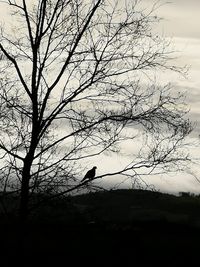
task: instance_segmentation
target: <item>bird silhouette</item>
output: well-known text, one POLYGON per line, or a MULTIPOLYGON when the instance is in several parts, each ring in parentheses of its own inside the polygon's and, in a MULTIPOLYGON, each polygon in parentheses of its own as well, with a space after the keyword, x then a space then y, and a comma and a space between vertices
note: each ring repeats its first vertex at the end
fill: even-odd
POLYGON ((92 180, 95 176, 96 172, 96 168, 98 167, 95 166, 87 172, 84 177, 81 181, 82 182, 87 179, 90 180, 92 180))

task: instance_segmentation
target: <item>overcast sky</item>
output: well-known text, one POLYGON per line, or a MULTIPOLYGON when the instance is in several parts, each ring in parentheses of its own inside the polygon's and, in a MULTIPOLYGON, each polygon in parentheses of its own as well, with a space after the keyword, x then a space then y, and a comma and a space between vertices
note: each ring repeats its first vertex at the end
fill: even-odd
MULTIPOLYGON (((182 90, 185 90, 188 98, 188 102, 191 108, 190 117, 195 121, 197 121, 197 126, 194 133, 198 134, 200 118, 200 0, 173 0, 169 3, 164 5, 158 9, 157 14, 165 19, 160 23, 160 29, 164 34, 165 36, 172 37, 175 49, 179 51, 178 55, 177 64, 187 65, 189 66, 188 79, 186 80, 181 78, 174 80, 174 82, 178 88, 182 88, 182 90)), ((150 4, 151 1, 145 0, 145 2, 150 4)))
MULTIPOLYGON (((178 61, 177 59, 177 64, 186 64, 190 67, 187 80, 182 78, 174 80, 176 87, 185 91, 187 96, 187 100, 190 107, 190 118, 196 122, 196 128, 191 138, 191 141, 198 144, 198 139, 200 126, 200 0, 173 0, 168 4, 164 5, 158 9, 157 14, 165 19, 160 23, 160 29, 164 34, 165 36, 172 37, 176 49, 180 51, 178 61)), ((155 182, 162 190, 177 191, 190 191, 200 193, 200 185, 192 176, 180 174, 172 177, 164 177, 155 182)), ((200 157, 200 146, 197 145, 196 148, 191 151, 192 155, 196 158, 200 157)), ((200 179, 200 169, 198 165, 194 167, 193 171, 200 179)), ((154 1, 144 0, 148 4, 154 1)))
MULTIPOLYGON (((165 78, 170 82, 173 82, 175 90, 181 90, 186 92, 187 100, 190 110, 190 119, 196 123, 196 127, 189 141, 195 146, 190 151, 196 163, 199 162, 200 154, 199 136, 200 132, 200 0, 172 0, 160 7, 156 12, 158 16, 163 18, 159 25, 159 32, 165 36, 172 38, 175 50, 179 51, 177 54, 178 58, 175 62, 179 65, 187 65, 190 67, 187 79, 176 75, 165 78)), ((146 179, 147 183, 154 184, 157 190, 165 191, 175 193, 182 191, 188 191, 196 193, 200 193, 200 183, 191 175, 183 173, 178 174, 158 176, 154 177, 149 177, 146 179)), ((191 170, 197 177, 200 181, 200 167, 198 164, 193 166, 191 170)), ((152 0, 143 0, 144 4, 150 7, 156 2, 152 0)), ((106 163, 108 167, 113 162, 113 158, 111 162, 107 161, 106 163)), ((164 1, 160 2, 164 4, 164 1)))

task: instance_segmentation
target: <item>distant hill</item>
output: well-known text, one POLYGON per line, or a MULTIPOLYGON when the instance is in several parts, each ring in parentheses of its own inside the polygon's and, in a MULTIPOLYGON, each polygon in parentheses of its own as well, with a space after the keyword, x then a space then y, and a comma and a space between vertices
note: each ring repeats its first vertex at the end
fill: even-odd
MULTIPOLYGON (((192 196, 186 193, 179 196, 144 190, 112 190, 110 191, 105 191, 65 197, 47 202, 32 213, 29 223, 23 226, 16 224, 2 224, 0 228, 0 234, 1 240, 0 251, 7 261, 12 259, 16 263, 17 258, 21 261, 21 256, 28 259, 24 266, 39 266, 38 263, 43 263, 43 266, 63 266, 62 262, 66 260, 66 267, 70 260, 76 266, 144 266, 186 266, 198 266, 195 261, 199 261, 200 217, 200 196, 192 196)), ((9 205, 18 200, 9 196, 8 201, 9 205)), ((5 222, 3 219, 3 213, 1 212, 0 222, 5 222)), ((1 265, 4 266, 13 266, 11 265, 1 265)))
MULTIPOLYGON (((129 224, 151 222, 155 222, 159 223, 163 222, 184 224, 196 227, 200 227, 200 197, 192 195, 188 193, 182 193, 181 196, 177 196, 164 193, 142 190, 121 189, 119 190, 101 191, 73 196, 69 196, 58 199, 49 200, 37 209, 33 211, 30 221, 37 222, 44 222, 76 224, 88 223, 109 224, 129 224)), ((18 200, 16 196, 9 196, 3 206, 7 206, 11 213, 16 211, 16 204, 18 200)), ((3 223, 4 211, 1 207, 0 212, 1 220, 3 223)))
POLYGON ((194 226, 200 226, 200 197, 191 195, 187 193, 182 193, 181 196, 177 196, 164 193, 156 192, 145 190, 128 190, 123 189, 121 190, 115 190, 85 194, 76 196, 71 199, 74 205, 83 215, 87 213, 91 220, 105 222, 128 223, 138 222, 163 221, 167 222, 188 224, 194 226))

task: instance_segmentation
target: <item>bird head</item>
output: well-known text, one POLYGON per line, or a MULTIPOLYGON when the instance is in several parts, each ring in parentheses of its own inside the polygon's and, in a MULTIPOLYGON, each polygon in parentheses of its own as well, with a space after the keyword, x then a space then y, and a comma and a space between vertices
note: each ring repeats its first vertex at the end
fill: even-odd
POLYGON ((95 167, 94 165, 93 169, 97 169, 96 165, 95 167))

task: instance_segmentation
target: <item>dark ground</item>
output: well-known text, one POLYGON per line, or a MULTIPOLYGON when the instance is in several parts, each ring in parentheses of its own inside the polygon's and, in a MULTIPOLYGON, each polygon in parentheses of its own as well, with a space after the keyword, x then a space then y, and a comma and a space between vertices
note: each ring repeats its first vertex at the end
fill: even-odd
POLYGON ((52 204, 51 209, 46 207, 41 210, 39 217, 33 217, 27 224, 23 226, 12 221, 2 222, 0 226, 0 250, 2 263, 0 266, 34 266, 150 266, 200 266, 200 228, 198 225, 200 213, 199 207, 199 198, 195 197, 177 197, 155 193, 123 191, 104 193, 77 197, 69 200, 66 209, 66 214, 62 215, 63 206, 65 201, 60 204, 56 203, 52 204), (57 206, 57 211, 52 216, 52 211, 57 206), (51 218, 46 216, 50 209, 51 211, 51 218), (85 209, 84 211, 77 211, 78 208, 85 209))

